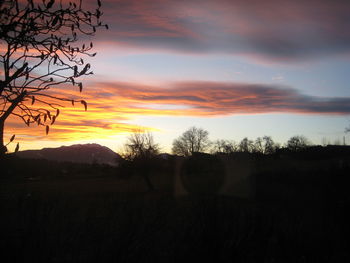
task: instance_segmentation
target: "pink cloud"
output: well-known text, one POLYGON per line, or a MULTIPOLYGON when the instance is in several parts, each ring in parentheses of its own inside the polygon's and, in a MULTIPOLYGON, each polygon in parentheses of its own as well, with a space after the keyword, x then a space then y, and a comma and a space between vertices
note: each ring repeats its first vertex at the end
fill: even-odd
POLYGON ((124 106, 133 110, 139 110, 138 115, 146 111, 151 114, 205 116, 240 114, 253 114, 277 112, 294 113, 325 114, 350 114, 350 98, 323 98, 303 95, 295 89, 289 87, 273 85, 233 83, 213 82, 183 82, 170 84, 166 87, 148 86, 129 83, 111 82, 106 83, 97 83, 96 85, 102 88, 109 98, 124 106), (148 108, 147 104, 165 104, 187 106, 185 108, 174 111, 161 111, 157 112, 148 108))
POLYGON ((246 55, 276 59, 303 59, 315 56, 349 53, 350 45, 349 20, 350 6, 346 1, 338 0, 334 1, 320 0, 301 1, 273 0, 266 1, 248 0, 240 0, 230 1, 226 0, 208 1, 189 0, 185 1, 155 0, 128 0, 112 1, 104 1, 105 20, 110 24, 111 31, 101 34, 101 40, 127 44, 141 48, 173 50, 183 52, 206 53, 214 52, 246 55))

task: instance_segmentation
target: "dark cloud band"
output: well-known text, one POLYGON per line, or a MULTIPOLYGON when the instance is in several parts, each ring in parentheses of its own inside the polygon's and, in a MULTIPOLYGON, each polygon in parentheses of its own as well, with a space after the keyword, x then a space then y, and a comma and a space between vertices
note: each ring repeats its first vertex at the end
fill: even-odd
POLYGON ((311 0, 307 1, 295 0, 270 0, 266 1, 254 0, 218 0, 214 1, 204 0, 173 1, 169 0, 124 0, 114 1, 104 1, 105 16, 112 30, 104 35, 104 39, 110 41, 140 48, 176 50, 182 52, 207 53, 213 52, 249 55, 277 60, 288 59, 286 60, 305 59, 316 56, 345 54, 349 54, 350 48, 350 5, 348 1, 340 0, 311 0))
MULTIPOLYGON (((126 83, 98 83, 97 86, 103 88, 105 92, 116 95, 121 103, 126 103, 127 107, 143 108, 147 109, 147 104, 159 104, 180 105, 188 107, 181 110, 182 114, 195 115, 223 115, 238 114, 279 113, 338 114, 339 115, 350 114, 350 98, 338 98, 307 96, 292 88, 284 86, 278 86, 253 84, 211 82, 185 82, 170 84, 169 87, 155 87, 126 83)), ((166 114, 171 114, 168 110, 166 114)), ((176 115, 180 114, 177 110, 176 115)))

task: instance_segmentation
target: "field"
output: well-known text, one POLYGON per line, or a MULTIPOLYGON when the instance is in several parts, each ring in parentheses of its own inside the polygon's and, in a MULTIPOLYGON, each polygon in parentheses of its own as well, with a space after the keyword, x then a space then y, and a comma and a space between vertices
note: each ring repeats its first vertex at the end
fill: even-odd
POLYGON ((350 257, 348 250, 349 238, 349 216, 345 213, 349 208, 348 188, 349 184, 349 166, 332 166, 334 162, 317 162, 294 160, 262 160, 254 162, 255 194, 250 198, 240 198, 234 195, 195 193, 177 196, 172 189, 174 178, 172 167, 151 174, 150 178, 156 189, 149 192, 141 176, 122 174, 118 169, 104 166, 64 164, 41 161, 26 161, 6 160, 5 173, 0 179, 1 234, 2 262, 177 262, 185 260, 208 260, 218 262, 347 262, 350 257))

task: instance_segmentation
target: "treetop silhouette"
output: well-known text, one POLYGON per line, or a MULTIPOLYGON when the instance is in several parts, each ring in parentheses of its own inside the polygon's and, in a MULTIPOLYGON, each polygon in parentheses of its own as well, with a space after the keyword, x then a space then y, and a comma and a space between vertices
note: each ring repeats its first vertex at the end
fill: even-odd
POLYGON ((178 155, 189 156, 196 152, 205 152, 209 147, 211 143, 209 139, 209 132, 201 128, 193 127, 191 127, 186 131, 178 138, 173 141, 173 145, 172 150, 173 153, 178 155))
POLYGON ((139 130, 129 135, 127 139, 127 141, 124 146, 124 153, 122 154, 125 159, 130 161, 135 160, 147 160, 159 154, 160 149, 159 145, 155 142, 152 133, 144 131, 145 130, 139 130))

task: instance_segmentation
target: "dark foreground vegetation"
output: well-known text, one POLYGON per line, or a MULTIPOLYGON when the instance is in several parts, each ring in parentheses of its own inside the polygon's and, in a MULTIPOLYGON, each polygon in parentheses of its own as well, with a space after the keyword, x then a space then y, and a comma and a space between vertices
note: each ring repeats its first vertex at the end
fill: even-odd
MULTIPOLYGON (((193 163, 186 163, 186 159, 181 159, 168 156, 155 158, 147 164, 127 162, 117 168, 98 164, 88 165, 37 160, 27 160, 8 155, 1 163, 2 174, 0 180, 0 242, 2 262, 171 262, 207 260, 215 262, 348 262, 350 258, 348 247, 350 242, 349 231, 350 218, 348 213, 350 201, 349 194, 350 157, 348 147, 316 148, 297 153, 283 152, 267 156, 245 153, 220 156, 198 155, 193 163), (249 166, 250 193, 243 197, 233 190, 222 193, 218 193, 218 181, 214 178, 210 179, 211 173, 227 173, 232 176, 245 170, 249 166), (188 185, 196 180, 191 177, 184 178, 184 171, 192 175, 201 165, 203 177, 207 182, 202 189, 187 185, 187 194, 176 194, 176 178, 177 172, 188 185), (223 160, 224 169, 214 167, 219 160, 223 160), (145 178, 145 173, 154 188, 150 189, 145 178), (208 184, 214 185, 212 192, 208 184)), ((223 177, 218 174, 221 183, 223 177)))

